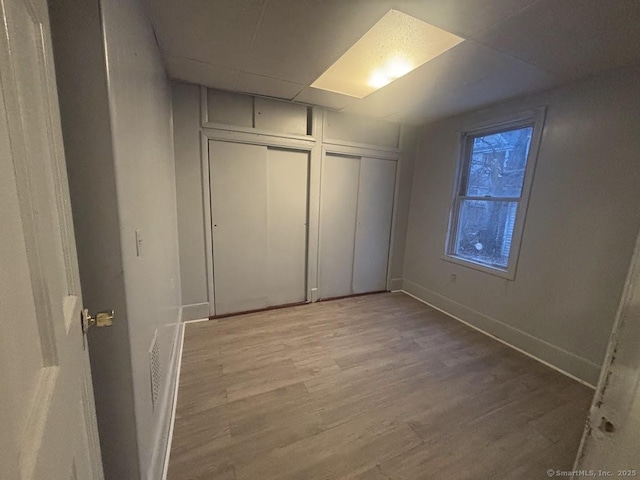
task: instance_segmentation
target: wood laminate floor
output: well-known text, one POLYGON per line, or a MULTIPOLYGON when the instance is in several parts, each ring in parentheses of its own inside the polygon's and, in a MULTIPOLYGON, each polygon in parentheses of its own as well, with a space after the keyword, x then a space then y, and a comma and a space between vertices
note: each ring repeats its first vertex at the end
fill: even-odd
POLYGON ((168 480, 269 480, 359 479, 363 480, 474 479, 544 479, 547 469, 571 470, 593 391, 586 387, 431 308, 402 293, 387 293, 318 303, 187 325, 169 470, 168 480))

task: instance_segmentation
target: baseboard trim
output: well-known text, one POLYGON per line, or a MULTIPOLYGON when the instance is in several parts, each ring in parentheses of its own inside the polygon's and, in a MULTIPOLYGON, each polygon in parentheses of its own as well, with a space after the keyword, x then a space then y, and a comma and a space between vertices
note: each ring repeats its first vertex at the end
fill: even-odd
POLYGON ((212 320, 208 317, 203 317, 205 318, 201 318, 192 320, 186 320, 182 323, 187 324, 196 323, 209 321, 212 320))
POLYGON ((312 288, 311 289, 310 302, 312 302, 313 303, 318 301, 319 297, 319 292, 318 288, 314 288, 316 287, 312 288))
POLYGON ((209 303, 199 303, 197 304, 190 304, 182 306, 182 321, 188 321, 197 319, 201 319, 210 315, 209 310, 210 306, 209 303))
MULTIPOLYGON (((184 327, 183 323, 179 321, 176 324, 176 332, 172 347, 169 369, 167 375, 166 386, 163 391, 157 414, 158 421, 154 433, 153 450, 148 471, 146 473, 146 480, 157 480, 163 473, 168 438, 170 438, 171 420, 173 405, 173 392, 176 387, 175 378, 175 373, 178 367, 181 355, 181 345, 184 327)), ((178 321, 182 315, 178 315, 178 321)))
POLYGON ((286 304, 269 306, 267 307, 244 311, 234 312, 217 315, 208 317, 211 320, 215 320, 257 313, 265 312, 293 307, 300 306, 308 304, 307 300, 306 301, 298 302, 286 304))
POLYGON ((322 298, 317 301, 322 302, 341 300, 345 299, 375 295, 389 292, 386 290, 377 291, 361 293, 352 294, 339 296, 334 297, 322 298))
POLYGON ((171 448, 175 421, 179 384, 183 350, 185 329, 184 322, 180 326, 181 330, 179 336, 179 345, 177 351, 177 361, 173 379, 173 394, 169 424, 169 429, 166 446, 162 470, 160 479, 165 480, 167 479, 171 448))
POLYGON ((403 286, 403 279, 401 278, 391 278, 389 282, 389 291, 397 291, 402 290, 403 286))
POLYGON ((586 359, 564 350, 545 341, 472 309, 423 287, 411 281, 404 279, 402 292, 462 323, 549 367, 590 388, 594 389, 600 374, 600 367, 586 359), (451 312, 456 310, 461 313, 457 315, 451 312))

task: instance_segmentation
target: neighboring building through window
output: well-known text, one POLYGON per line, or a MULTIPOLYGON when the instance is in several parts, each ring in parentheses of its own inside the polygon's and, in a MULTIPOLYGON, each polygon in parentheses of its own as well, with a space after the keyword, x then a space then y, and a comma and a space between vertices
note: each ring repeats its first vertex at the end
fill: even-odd
POLYGON ((520 240, 540 135, 543 109, 505 123, 496 124, 463 133, 456 188, 451 214, 446 255, 451 260, 510 278, 514 277, 520 240))

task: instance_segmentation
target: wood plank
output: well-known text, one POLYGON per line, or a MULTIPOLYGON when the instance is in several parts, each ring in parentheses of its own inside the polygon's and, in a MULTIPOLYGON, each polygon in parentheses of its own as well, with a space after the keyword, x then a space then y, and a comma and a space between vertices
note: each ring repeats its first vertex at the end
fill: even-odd
POLYGON ((219 479, 351 479, 372 480, 436 478, 543 478, 547 468, 569 469, 575 454, 592 394, 592 390, 423 304, 399 292, 336 300, 190 324, 186 328, 181 379, 168 480, 219 479))

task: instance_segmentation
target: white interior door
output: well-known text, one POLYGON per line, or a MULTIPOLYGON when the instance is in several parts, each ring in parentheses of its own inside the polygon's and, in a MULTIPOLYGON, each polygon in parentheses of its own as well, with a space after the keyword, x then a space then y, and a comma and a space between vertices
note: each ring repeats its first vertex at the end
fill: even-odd
POLYGON ((209 141, 213 253, 215 302, 216 315, 264 308, 269 305, 266 277, 267 273, 267 148, 262 146, 216 141, 209 141))
POLYGON ((355 239, 355 252, 353 265, 353 293, 361 293, 383 291, 387 288, 387 273, 395 184, 396 161, 370 158, 363 158, 361 159, 358 195, 357 220, 355 239))
POLYGON ((360 163, 360 158, 331 154, 327 154, 322 161, 321 186, 321 197, 319 275, 320 297, 324 299, 348 295, 352 294, 353 267, 360 163))
POLYGON ((267 277, 268 300, 270 305, 282 305, 306 301, 307 205, 309 153, 300 151, 269 148, 267 152, 267 277))
POLYGON ((299 151, 220 141, 209 141, 215 304, 215 313, 219 315, 305 301, 306 296, 307 195, 308 187, 308 153, 299 151))
POLYGON ((80 313, 82 306, 59 118, 46 0, 3 0, 0 48, 0 226, 0 300, 3 332, 0 338, 0 424, 0 470, 2 479, 101 479, 102 475, 92 390, 85 340, 81 330, 80 313))

